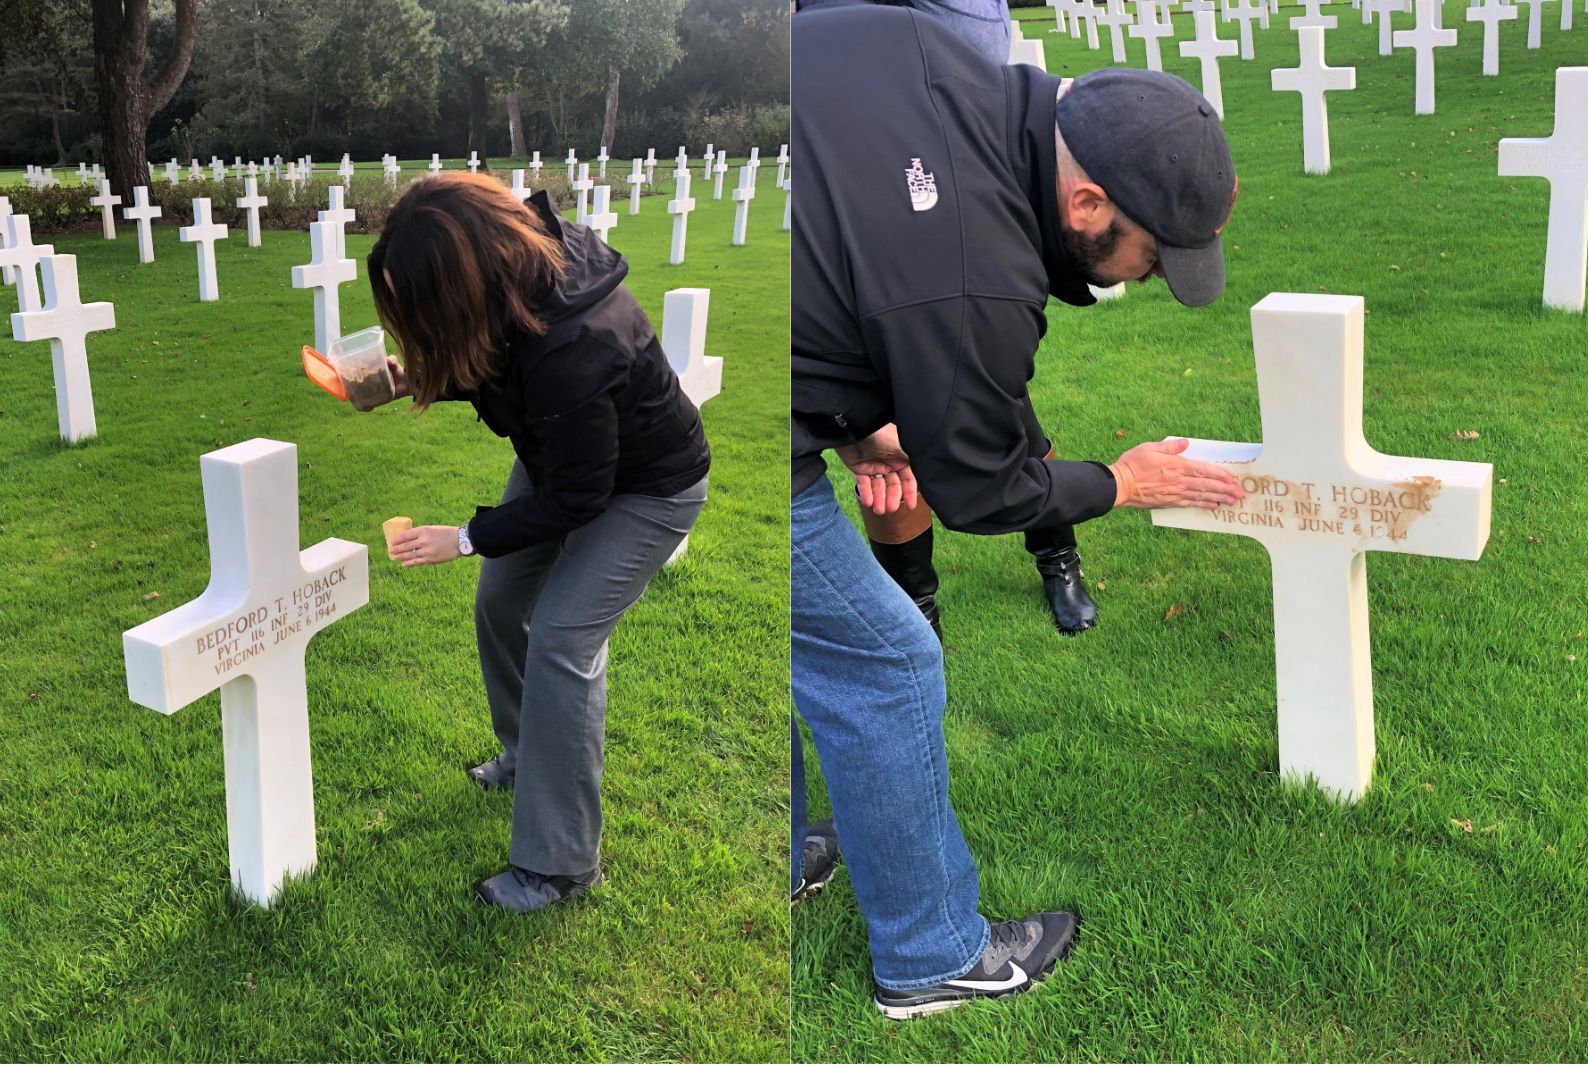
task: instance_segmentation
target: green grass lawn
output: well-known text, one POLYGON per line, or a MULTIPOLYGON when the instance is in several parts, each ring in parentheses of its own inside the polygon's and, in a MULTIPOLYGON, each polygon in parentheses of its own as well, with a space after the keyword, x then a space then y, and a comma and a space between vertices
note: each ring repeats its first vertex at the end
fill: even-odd
MULTIPOLYGON (((1460 47, 1438 53, 1438 114, 1413 116, 1413 55, 1377 56, 1377 31, 1342 3, 1328 61, 1357 67, 1357 91, 1330 94, 1334 174, 1303 177, 1299 96, 1269 91, 1269 69, 1297 63, 1291 4, 1257 40, 1255 62, 1223 61, 1227 125, 1242 187, 1226 237, 1229 289, 1212 308, 1184 310, 1155 282, 1091 310, 1052 306, 1032 394, 1061 456, 1110 460, 1131 445, 1175 433, 1239 441, 1261 439, 1248 309, 1270 291, 1352 293, 1367 299, 1365 434, 1381 452, 1494 463, 1493 534, 1480 563, 1374 554, 1369 565, 1378 750, 1376 786, 1353 808, 1278 781, 1270 581, 1266 552, 1251 539, 1153 528, 1142 511, 1108 516, 1079 531, 1101 626, 1079 639, 1060 639, 1045 616, 1038 580, 1019 539, 938 535, 949 694, 947 729, 954 801, 981 872, 984 913, 998 920, 1052 907, 1078 910, 1085 922, 1076 952, 1037 992, 908 1024, 887 1023, 872 1009, 864 930, 847 884, 795 910, 793 967, 795 1058, 808 1061, 1584 1060, 1588 956, 1588 585, 1581 442, 1587 420, 1588 319, 1540 309, 1548 185, 1496 176, 1496 140, 1550 133, 1555 66, 1588 62, 1588 16, 1564 37, 1550 4, 1541 52, 1525 50, 1526 17, 1502 27, 1501 78, 1481 77, 1481 34, 1448 2, 1443 25, 1460 29, 1460 47)), ((1080 75, 1109 59, 1032 18, 1025 34, 1045 41, 1050 71, 1080 75)), ((1199 84, 1196 65, 1165 46, 1167 68, 1199 84)), ((1189 15, 1175 15, 1180 40, 1191 35, 1189 15)), ((1143 66, 1141 41, 1129 40, 1131 63, 1143 66)))
MULTIPOLYGON (((198 303, 194 249, 178 243, 175 225, 156 228, 156 263, 140 267, 130 226, 108 243, 94 230, 53 239, 59 250, 77 255, 84 299, 114 301, 118 328, 88 340, 100 438, 73 448, 58 441, 48 346, 0 339, 0 573, 0 936, 0 1058, 11 1060, 383 1061, 774 1060, 787 1056, 787 629, 786 470, 788 237, 780 230, 784 199, 764 173, 746 248, 730 247, 734 203, 698 195, 686 265, 667 265, 671 218, 655 198, 634 218, 622 202, 611 243, 630 258, 629 286, 660 330, 664 291, 694 285, 712 289, 707 352, 726 357, 723 393, 703 406, 714 457, 711 497, 682 563, 662 573, 614 635, 610 668, 603 887, 582 901, 528 919, 492 913, 471 900, 470 884, 506 865, 511 797, 477 790, 462 770, 494 752, 472 638, 473 561, 405 572, 385 560, 380 522, 397 513, 424 523, 457 523, 498 497, 513 457, 465 405, 443 404, 416 418, 404 403, 364 416, 325 397, 303 377, 297 349, 312 339, 311 294, 290 288, 290 267, 309 260, 308 234, 267 230, 254 250, 238 228, 217 249, 221 302, 198 303), (371 545, 370 604, 317 636, 308 654, 320 867, 266 912, 229 896, 219 699, 213 694, 168 719, 127 700, 120 633, 201 594, 209 579, 199 455, 259 435, 298 444, 303 546, 334 535, 371 545)), ((375 322, 362 260, 374 238, 349 234, 361 278, 341 293, 345 332, 375 322)))

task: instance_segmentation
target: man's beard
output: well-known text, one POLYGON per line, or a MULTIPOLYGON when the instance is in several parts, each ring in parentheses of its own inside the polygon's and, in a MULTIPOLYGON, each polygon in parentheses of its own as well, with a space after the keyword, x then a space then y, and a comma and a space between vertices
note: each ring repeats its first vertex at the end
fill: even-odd
POLYGON ((1113 255, 1126 232, 1116 216, 1103 233, 1091 236, 1061 226, 1065 253, 1072 263, 1091 285, 1101 288, 1111 287, 1121 280, 1100 277, 1096 271, 1097 267, 1113 255))

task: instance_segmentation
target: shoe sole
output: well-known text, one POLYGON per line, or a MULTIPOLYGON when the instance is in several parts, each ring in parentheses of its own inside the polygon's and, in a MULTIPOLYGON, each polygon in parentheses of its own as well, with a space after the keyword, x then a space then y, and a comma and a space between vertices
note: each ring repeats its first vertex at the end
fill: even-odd
POLYGON ((950 1010, 977 1000, 995 1000, 1009 997, 1030 990, 1053 972, 1059 962, 1064 960, 1071 952, 1079 936, 1081 922, 1077 921, 1074 935, 1059 953, 1039 972, 1031 976, 1023 984, 995 993, 972 993, 963 997, 957 997, 906 1005, 887 1005, 873 998, 874 1006, 888 1019, 898 1021, 906 1021, 950 1010))

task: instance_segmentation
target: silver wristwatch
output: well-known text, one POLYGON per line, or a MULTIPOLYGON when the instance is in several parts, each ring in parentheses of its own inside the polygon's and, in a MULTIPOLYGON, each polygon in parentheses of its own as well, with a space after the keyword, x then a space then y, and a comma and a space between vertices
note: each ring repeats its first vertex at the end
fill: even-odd
POLYGON ((458 527, 458 548, 461 556, 469 556, 473 554, 475 550, 468 532, 468 527, 466 524, 458 527))

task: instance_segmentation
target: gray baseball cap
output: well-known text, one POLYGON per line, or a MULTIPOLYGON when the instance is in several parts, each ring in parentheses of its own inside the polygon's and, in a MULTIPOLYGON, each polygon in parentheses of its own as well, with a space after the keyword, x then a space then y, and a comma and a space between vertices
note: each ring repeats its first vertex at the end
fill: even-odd
POLYGON ((1239 184, 1224 132, 1214 107, 1185 80, 1162 72, 1109 68, 1078 77, 1057 104, 1056 119, 1064 141, 1076 161, 1126 215, 1149 232, 1157 241, 1159 261, 1171 292, 1184 306, 1199 307, 1212 302, 1224 291, 1225 273, 1220 235, 1234 205, 1239 184))

